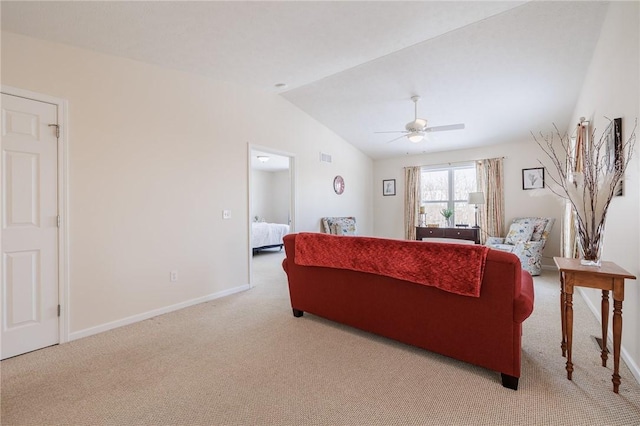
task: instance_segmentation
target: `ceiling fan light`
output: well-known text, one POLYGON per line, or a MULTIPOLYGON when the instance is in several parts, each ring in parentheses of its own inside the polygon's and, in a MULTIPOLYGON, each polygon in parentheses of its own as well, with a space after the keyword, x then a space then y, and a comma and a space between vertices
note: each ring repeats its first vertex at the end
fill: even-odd
POLYGON ((407 137, 411 142, 416 143, 417 143, 423 140, 424 136, 424 134, 419 132, 413 132, 409 134, 408 133, 407 137))
POLYGON ((425 128, 427 125, 427 120, 420 118, 416 118, 414 121, 415 125, 420 127, 421 128, 425 128))

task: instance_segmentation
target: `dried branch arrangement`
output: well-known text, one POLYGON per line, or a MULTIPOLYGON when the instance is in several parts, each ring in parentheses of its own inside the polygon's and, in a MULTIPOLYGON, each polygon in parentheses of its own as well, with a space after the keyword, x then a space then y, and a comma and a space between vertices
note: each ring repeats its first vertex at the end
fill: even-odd
POLYGON ((611 201, 632 157, 636 136, 637 118, 628 140, 622 144, 620 129, 612 119, 599 139, 595 139, 595 127, 583 148, 579 149, 567 134, 562 135, 554 124, 555 132, 549 135, 540 134, 538 138, 532 133, 534 139, 552 163, 550 167, 540 161, 547 171, 550 181, 548 186, 553 193, 565 199, 569 200, 576 214, 576 233, 585 260, 599 261, 607 211, 611 201), (612 152, 611 144, 615 142, 612 137, 621 142, 612 152), (556 144, 555 137, 560 138, 556 144))

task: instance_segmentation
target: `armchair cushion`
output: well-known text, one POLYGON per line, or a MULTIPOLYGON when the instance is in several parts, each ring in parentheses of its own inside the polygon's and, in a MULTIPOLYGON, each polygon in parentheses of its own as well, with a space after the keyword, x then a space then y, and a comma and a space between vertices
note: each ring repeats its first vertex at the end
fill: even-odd
POLYGON ((323 217, 322 222, 323 232, 328 234, 339 235, 356 235, 356 221, 355 217, 323 217))
MULTIPOLYGON (((540 241, 543 239, 543 234, 545 233, 547 226, 550 221, 546 218, 535 218, 533 224, 534 222, 534 229, 532 234, 531 241, 540 241)), ((546 238, 546 235, 544 235, 544 238, 546 238)))
POLYGON ((503 244, 505 239, 500 237, 487 237, 485 244, 485 245, 489 246, 500 245, 498 244, 503 244))
POLYGON ((511 253, 512 251, 513 253, 516 246, 511 244, 495 243, 496 244, 491 244, 490 247, 499 250, 511 253))
POLYGON ((525 217, 521 218, 514 219, 513 223, 531 224, 533 227, 533 231, 531 236, 530 241, 540 241, 546 238, 552 227, 555 220, 554 218, 525 217))
POLYGON ((513 222, 510 227, 509 231, 505 239, 505 243, 514 245, 520 242, 525 242, 530 240, 534 230, 534 226, 533 223, 525 222, 524 223, 518 222, 513 222))

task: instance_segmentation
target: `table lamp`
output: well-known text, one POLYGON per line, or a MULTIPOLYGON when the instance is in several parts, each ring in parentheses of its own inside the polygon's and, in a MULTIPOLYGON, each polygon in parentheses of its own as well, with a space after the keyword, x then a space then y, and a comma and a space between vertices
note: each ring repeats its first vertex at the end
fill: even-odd
POLYGON ((479 228, 478 223, 478 206, 479 204, 483 204, 485 203, 484 194, 483 192, 471 192, 468 196, 468 204, 474 204, 475 206, 475 224, 474 228, 479 228))

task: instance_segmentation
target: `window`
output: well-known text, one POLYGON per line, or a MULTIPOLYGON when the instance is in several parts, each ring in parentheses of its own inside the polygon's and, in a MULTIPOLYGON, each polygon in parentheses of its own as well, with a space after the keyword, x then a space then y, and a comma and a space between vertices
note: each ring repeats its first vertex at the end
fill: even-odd
POLYGON ((421 183, 420 206, 424 206, 425 224, 438 224, 446 227, 446 221, 440 212, 444 209, 450 209, 454 210, 453 223, 458 224, 467 224, 471 226, 475 225, 475 206, 468 204, 468 193, 477 191, 475 163, 468 163, 455 166, 439 167, 423 167, 421 173, 421 183))

